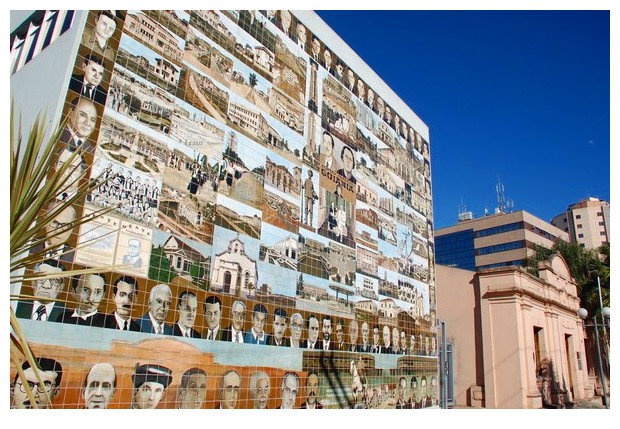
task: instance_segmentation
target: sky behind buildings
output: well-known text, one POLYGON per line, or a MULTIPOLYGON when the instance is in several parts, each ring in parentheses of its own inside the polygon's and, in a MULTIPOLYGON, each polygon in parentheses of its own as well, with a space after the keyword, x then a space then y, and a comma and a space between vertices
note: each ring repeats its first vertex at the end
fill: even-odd
POLYGON ((455 224, 461 203, 477 217, 484 215, 486 207, 491 214, 497 205, 496 185, 499 179, 504 186, 506 198, 514 201, 514 210, 525 210, 547 221, 578 200, 591 196, 610 201, 610 20, 608 11, 319 11, 318 14, 412 109, 430 128, 435 227, 439 228, 455 224))

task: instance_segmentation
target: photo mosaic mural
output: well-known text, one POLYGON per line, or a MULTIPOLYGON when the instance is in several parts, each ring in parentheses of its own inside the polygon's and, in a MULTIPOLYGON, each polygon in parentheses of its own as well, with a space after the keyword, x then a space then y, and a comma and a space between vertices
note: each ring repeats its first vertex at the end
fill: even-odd
MULTIPOLYGON (((46 377, 42 387, 25 364, 25 374, 44 407, 49 393, 54 408, 421 408, 438 406, 437 341, 429 143, 391 106, 337 54, 289 11, 90 11, 66 94, 64 115, 68 120, 59 144, 58 163, 77 150, 82 171, 101 184, 82 202, 58 214, 48 231, 64 227, 66 232, 43 245, 52 249, 32 272, 56 272, 100 266, 101 273, 22 284, 22 294, 33 293, 37 301, 16 302, 16 312, 46 377), (89 221, 67 229, 76 218, 91 216, 89 221), (113 209, 101 217, 92 215, 102 208, 113 209)), ((11 407, 31 407, 15 368, 11 368, 11 407)), ((68 188, 60 198, 68 198, 76 190, 68 188)))

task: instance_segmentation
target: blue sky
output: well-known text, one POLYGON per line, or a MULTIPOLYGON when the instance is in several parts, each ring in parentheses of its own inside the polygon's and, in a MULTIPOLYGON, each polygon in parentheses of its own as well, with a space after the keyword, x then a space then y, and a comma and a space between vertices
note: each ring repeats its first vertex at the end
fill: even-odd
POLYGON ((476 217, 484 215, 485 206, 492 212, 497 205, 495 188, 499 177, 504 186, 506 197, 514 201, 514 210, 525 210, 547 221, 566 209, 568 205, 589 196, 610 200, 610 76, 609 11, 315 11, 416 113, 430 128, 431 152, 435 224, 437 228, 455 224, 461 201, 476 217))

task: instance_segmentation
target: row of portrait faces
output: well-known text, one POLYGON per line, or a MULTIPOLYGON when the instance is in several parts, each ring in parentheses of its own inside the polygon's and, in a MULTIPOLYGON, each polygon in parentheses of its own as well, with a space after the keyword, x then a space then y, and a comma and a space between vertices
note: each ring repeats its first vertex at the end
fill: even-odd
POLYGON ((137 279, 127 275, 118 275, 111 279, 109 274, 83 274, 69 279, 60 277, 65 267, 57 260, 47 260, 35 266, 34 274, 58 277, 34 280, 32 286, 35 302, 17 302, 16 315, 21 318, 173 336, 240 343, 304 348, 314 350, 433 356, 437 354, 437 340, 431 326, 428 332, 414 331, 413 327, 394 326, 396 321, 381 325, 375 321, 361 321, 310 313, 271 304, 263 304, 176 286, 175 291, 167 284, 150 285, 149 291, 141 294, 137 279), (57 300, 64 297, 75 305, 67 306, 57 300), (66 283, 70 284, 66 295, 61 295, 66 283), (141 315, 136 318, 137 307, 142 307, 141 315), (140 294, 147 305, 138 303, 140 294), (202 312, 202 324, 198 319, 202 312))
POLYGON ((318 64, 347 88, 359 99, 361 103, 366 105, 384 121, 393 128, 396 133, 413 144, 415 131, 411 126, 401 119, 394 108, 389 105, 366 83, 347 65, 345 61, 335 55, 329 48, 288 10, 272 11, 258 11, 275 24, 278 29, 307 53, 311 61, 318 64))
POLYGON ((57 404, 60 391, 77 388, 68 382, 63 385, 63 365, 56 360, 46 357, 36 358, 39 378, 28 360, 21 365, 21 373, 16 370, 11 387, 11 409, 52 408, 55 404, 67 408, 104 409, 109 408, 150 409, 161 408, 198 409, 208 408, 223 409, 251 408, 258 409, 275 408, 279 409, 366 408, 388 408, 407 409, 424 408, 438 405, 438 393, 437 378, 435 374, 394 376, 392 382, 386 383, 384 377, 373 377, 366 374, 361 361, 351 361, 347 386, 340 386, 347 394, 335 401, 329 397, 325 376, 313 369, 303 373, 288 371, 270 375, 273 371, 260 370, 252 372, 230 369, 218 374, 209 374, 204 368, 194 367, 185 370, 178 379, 171 369, 159 364, 136 364, 130 376, 121 373, 109 362, 95 363, 82 376, 78 402, 57 404))

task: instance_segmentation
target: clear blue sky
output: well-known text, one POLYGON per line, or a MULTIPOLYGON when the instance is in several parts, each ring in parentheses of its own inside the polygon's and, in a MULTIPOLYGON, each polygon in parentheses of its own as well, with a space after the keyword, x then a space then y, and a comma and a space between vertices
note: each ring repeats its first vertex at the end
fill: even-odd
POLYGON ((495 187, 499 176, 505 188, 506 197, 514 200, 514 210, 525 210, 547 221, 576 201, 591 196, 610 201, 610 78, 609 11, 315 11, 416 113, 430 127, 430 134, 435 226, 439 228, 455 224, 461 200, 476 217, 483 215, 485 206, 491 211, 497 206, 495 187))

